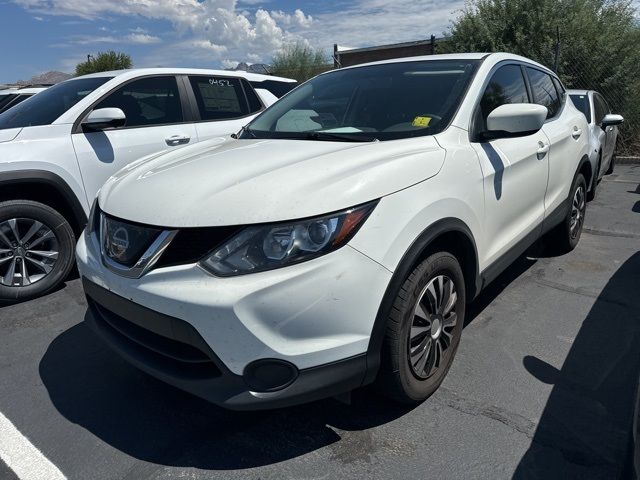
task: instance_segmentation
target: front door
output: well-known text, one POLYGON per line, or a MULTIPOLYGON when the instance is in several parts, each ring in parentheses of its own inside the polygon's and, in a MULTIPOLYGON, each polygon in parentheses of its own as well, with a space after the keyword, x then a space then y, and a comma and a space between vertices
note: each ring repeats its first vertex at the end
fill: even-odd
MULTIPOLYGON (((505 138, 472 144, 479 157, 484 178, 485 214, 485 243, 488 247, 486 261, 489 265, 513 248, 529 234, 535 235, 539 231, 544 215, 544 198, 547 184, 549 144, 548 137, 540 131, 532 135, 515 138, 505 138)), ((488 114, 500 105, 514 103, 530 103, 521 66, 514 64, 508 64, 501 67, 494 73, 485 90, 475 120, 485 126, 488 114)))
POLYGON ((97 104, 94 109, 113 107, 122 109, 126 117, 126 124, 122 127, 102 131, 73 133, 72 139, 90 205, 98 190, 110 176, 133 161, 154 153, 176 148, 197 142, 197 134, 194 124, 186 122, 178 86, 174 76, 152 76, 135 80, 117 88, 97 104))

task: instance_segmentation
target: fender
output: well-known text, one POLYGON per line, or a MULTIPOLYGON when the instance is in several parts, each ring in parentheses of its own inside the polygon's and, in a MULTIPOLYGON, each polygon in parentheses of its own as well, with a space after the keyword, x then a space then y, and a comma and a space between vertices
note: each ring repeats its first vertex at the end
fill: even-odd
POLYGON ((380 365, 381 350, 386 330, 386 323, 396 297, 402 285, 414 266, 417 260, 428 247, 443 234, 452 232, 461 233, 466 236, 469 241, 473 246, 474 254, 473 278, 467 278, 469 267, 466 268, 465 276, 467 292, 467 303, 476 297, 480 290, 482 283, 478 268, 478 254, 475 240, 469 227, 462 221, 456 218, 444 218, 431 225, 418 236, 403 256, 389 283, 375 319, 367 351, 367 370, 363 382, 363 386, 374 381, 380 365))
POLYGON ((83 207, 71 188, 61 177, 51 172, 43 170, 16 170, 7 172, 0 172, 0 189, 4 185, 35 184, 47 185, 53 188, 60 193, 62 197, 69 207, 73 215, 73 219, 79 227, 84 228, 87 222, 87 217, 83 207))

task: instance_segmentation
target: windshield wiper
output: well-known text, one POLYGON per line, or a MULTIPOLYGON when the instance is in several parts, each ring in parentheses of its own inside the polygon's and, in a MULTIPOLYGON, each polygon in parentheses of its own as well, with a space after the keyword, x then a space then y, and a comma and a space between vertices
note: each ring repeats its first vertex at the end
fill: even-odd
POLYGON ((376 137, 367 135, 363 135, 358 133, 347 133, 327 132, 318 131, 314 132, 309 132, 304 138, 309 140, 332 141, 357 142, 373 142, 380 140, 376 137))
POLYGON ((237 133, 231 134, 231 137, 235 139, 242 138, 245 133, 250 137, 253 138, 257 138, 257 135, 250 129, 246 126, 243 126, 239 132, 237 133))

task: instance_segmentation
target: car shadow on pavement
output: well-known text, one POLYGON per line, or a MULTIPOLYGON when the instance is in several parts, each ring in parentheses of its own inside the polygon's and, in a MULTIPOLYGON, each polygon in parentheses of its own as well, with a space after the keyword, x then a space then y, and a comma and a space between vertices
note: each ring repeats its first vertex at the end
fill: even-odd
POLYGON ((226 410, 165 384, 139 371, 122 360, 104 345, 84 322, 65 331, 53 340, 39 364, 40 376, 56 409, 69 421, 81 426, 111 446, 137 459, 162 465, 223 470, 249 468, 268 465, 297 457, 340 441, 345 434, 351 439, 362 431, 363 441, 351 441, 351 451, 335 453, 339 455, 369 456, 365 430, 391 421, 409 412, 411 407, 397 405, 369 391, 357 392, 351 406, 329 399, 286 409, 258 412, 235 412, 226 410))
POLYGON ((562 366, 559 370, 539 358, 527 355, 522 361, 528 372, 542 382, 554 385, 543 412, 529 449, 522 458, 513 478, 521 479, 576 478, 621 478, 629 445, 640 367, 640 252, 636 252, 616 271, 596 300, 581 327, 562 366))
MULTIPOLYGON (((414 408, 394 403, 379 395, 370 387, 354 391, 351 406, 331 399, 279 410, 259 412, 234 412, 223 409, 161 382, 139 371, 118 357, 82 322, 63 332, 51 342, 39 365, 40 376, 55 407, 68 420, 83 427, 106 443, 132 457, 161 465, 223 470, 250 468, 273 464, 300 456, 334 444, 340 448, 331 448, 331 455, 346 461, 357 458, 367 458, 372 452, 368 429, 390 422, 410 412, 414 408)), ((482 312, 508 285, 531 267, 536 261, 522 256, 486 289, 471 306, 467 324, 482 312)))

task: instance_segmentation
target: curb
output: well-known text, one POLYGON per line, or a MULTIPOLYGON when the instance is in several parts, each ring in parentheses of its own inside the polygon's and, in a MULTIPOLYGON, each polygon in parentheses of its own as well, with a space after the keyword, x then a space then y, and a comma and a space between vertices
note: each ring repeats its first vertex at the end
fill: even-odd
POLYGON ((640 157, 636 156, 617 156, 616 159, 616 163, 619 164, 640 164, 640 157))

